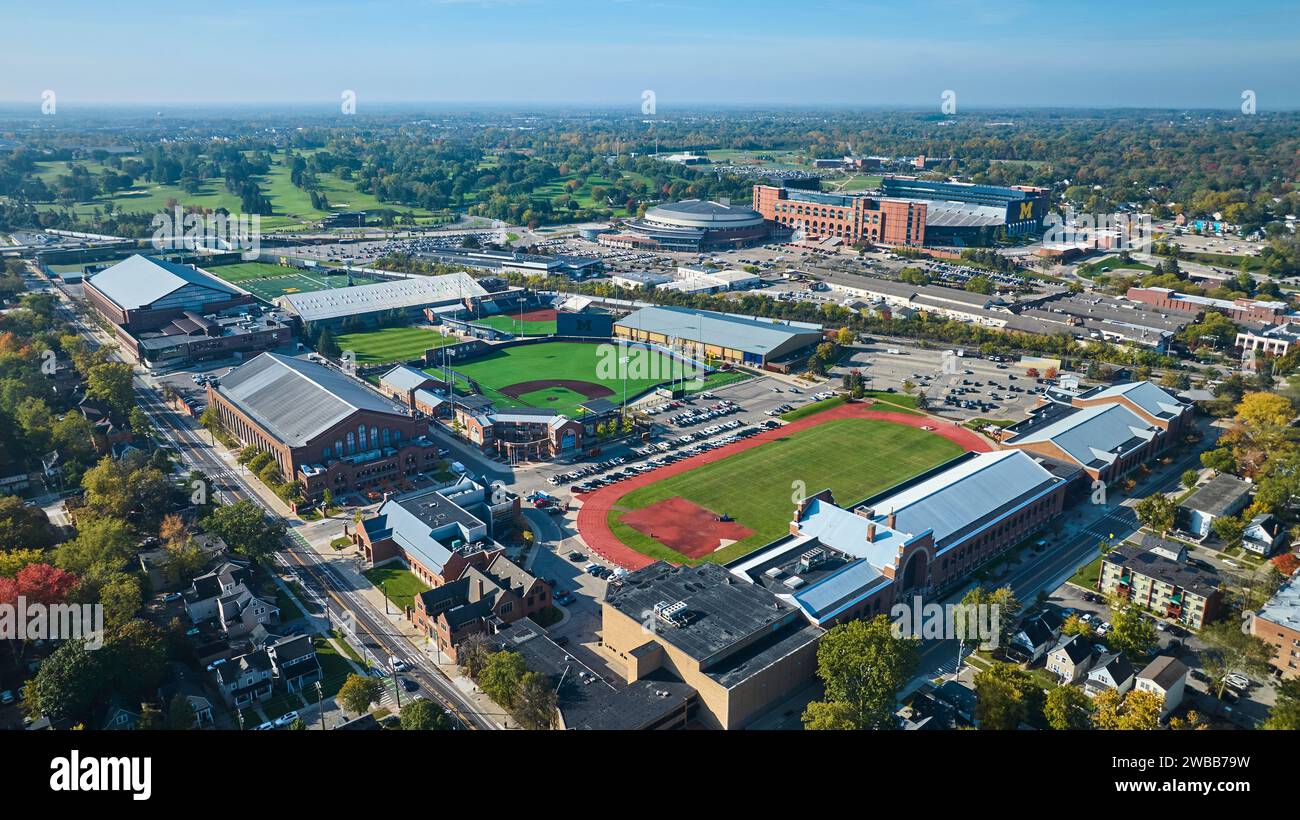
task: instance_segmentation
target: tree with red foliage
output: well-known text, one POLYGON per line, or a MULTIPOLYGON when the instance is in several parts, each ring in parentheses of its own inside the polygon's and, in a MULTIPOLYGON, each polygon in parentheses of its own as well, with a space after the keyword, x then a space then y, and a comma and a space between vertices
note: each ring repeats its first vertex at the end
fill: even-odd
POLYGON ((1284 553, 1273 558, 1271 561, 1275 568, 1281 573, 1283 577, 1289 578, 1298 569, 1300 569, 1300 558, 1294 553, 1284 553))
POLYGON ((36 563, 25 566, 13 579, 0 578, 0 603, 15 604, 20 597, 24 598, 30 603, 38 603, 47 605, 65 602, 78 582, 77 576, 49 564, 36 563))

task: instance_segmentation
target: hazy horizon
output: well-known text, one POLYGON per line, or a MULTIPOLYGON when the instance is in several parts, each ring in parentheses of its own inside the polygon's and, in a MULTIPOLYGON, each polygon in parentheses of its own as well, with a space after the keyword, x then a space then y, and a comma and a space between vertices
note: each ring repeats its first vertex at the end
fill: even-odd
POLYGON ((639 3, 590 0, 428 0, 414 4, 382 0, 361 5, 295 0, 272 7, 241 0, 201 8, 144 0, 125 8, 79 0, 6 10, 7 44, 0 56, 0 102, 38 107, 43 90, 55 90, 61 105, 175 107, 292 105, 336 109, 343 90, 356 92, 358 114, 370 106, 602 107, 640 111, 642 91, 654 90, 658 114, 698 107, 938 108, 943 91, 955 91, 958 109, 1109 108, 1228 111, 1240 108, 1242 91, 1252 90, 1259 111, 1300 109, 1294 5, 1279 0, 1247 0, 1225 14, 1221 4, 1100 0, 1078 15, 1028 0, 1007 0, 994 7, 951 0, 923 0, 910 4, 722 0, 708 4, 655 0, 639 3))

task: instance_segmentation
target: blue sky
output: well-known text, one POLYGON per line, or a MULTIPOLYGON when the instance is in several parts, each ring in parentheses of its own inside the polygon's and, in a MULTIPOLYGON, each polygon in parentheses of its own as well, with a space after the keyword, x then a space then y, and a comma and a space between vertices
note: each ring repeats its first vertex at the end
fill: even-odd
POLYGON ((1028 0, 925 0, 885 2, 610 0, 377 0, 356 3, 304 0, 207 2, 49 0, 9 4, 4 13, 5 45, 0 50, 0 101, 39 103, 42 90, 55 90, 61 103, 153 104, 287 103, 336 108, 343 89, 355 90, 360 111, 368 104, 401 102, 588 103, 639 108, 643 89, 655 90, 660 115, 677 106, 811 104, 937 107, 944 89, 954 90, 960 106, 1125 106, 1238 108, 1243 89, 1256 91, 1259 109, 1300 108, 1300 13, 1294 0, 1221 2, 1138 0, 1069 3, 1028 0))

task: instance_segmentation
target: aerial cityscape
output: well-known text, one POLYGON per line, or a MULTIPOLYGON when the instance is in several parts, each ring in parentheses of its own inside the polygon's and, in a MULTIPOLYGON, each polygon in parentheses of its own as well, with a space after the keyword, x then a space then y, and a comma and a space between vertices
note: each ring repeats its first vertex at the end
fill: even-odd
MULTIPOLYGON (((812 3, 801 20, 773 5, 454 3, 352 12, 248 6, 201 12, 194 28, 160 3, 129 10, 73 2, 63 42, 36 35, 50 9, 16 9, 0 77, 0 663, 0 729, 31 733, 169 730, 183 739, 233 733, 444 730, 447 745, 490 731, 629 730, 796 733, 835 731, 1175 731, 1239 737, 1300 728, 1300 113, 1293 9, 1259 1, 1226 20, 1202 4, 1099 5, 1098 16, 1132 15, 1120 32, 1089 19, 1066 31, 1013 2, 1001 17, 938 0, 917 7, 944 27, 922 34, 897 8, 812 3), (195 67, 188 77, 152 77, 156 60, 195 67), (410 16, 398 32, 374 28, 377 14, 410 16), (875 15, 869 34, 835 21, 875 15), (123 32, 108 65, 103 35, 123 32), (295 56, 276 48, 292 29, 295 56)), ((1249 791, 1245 779, 1206 791, 1249 791)))

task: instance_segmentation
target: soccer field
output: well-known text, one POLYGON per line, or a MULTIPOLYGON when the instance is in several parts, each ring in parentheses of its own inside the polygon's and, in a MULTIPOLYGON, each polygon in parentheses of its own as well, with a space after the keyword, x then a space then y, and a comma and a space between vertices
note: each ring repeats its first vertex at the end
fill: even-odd
POLYGON ((632 491, 615 502, 607 520, 613 534, 627 546, 650 557, 680 563, 729 562, 786 534, 794 506, 792 495, 795 482, 801 482, 808 496, 829 487, 840 505, 856 503, 964 453, 960 445, 932 433, 886 421, 852 418, 828 421, 632 491), (718 515, 727 515, 754 533, 694 561, 619 520, 624 514, 676 497, 683 498, 718 515))
MULTIPOLYGON (((244 289, 269 302, 286 293, 304 293, 348 286, 348 277, 344 274, 326 275, 321 269, 311 270, 290 268, 273 264, 257 262, 246 262, 212 267, 207 269, 212 274, 244 289)), ((382 280, 365 274, 353 273, 352 285, 370 284, 382 280)))
MULTIPOLYGON (((452 361, 453 370, 478 383, 485 394, 501 407, 544 407, 568 414, 575 413, 579 405, 593 398, 602 397, 614 402, 623 402, 625 381, 621 378, 602 378, 601 349, 610 346, 583 342, 547 342, 503 348, 484 357, 465 362, 452 361)), ((668 375, 636 379, 634 370, 626 380, 626 398, 630 401, 659 385, 672 380, 668 375)), ((645 372, 652 374, 670 374, 673 359, 664 353, 645 351, 649 359, 645 372)), ((706 389, 732 374, 718 373, 687 382, 687 389, 706 389)), ((438 371, 434 368, 427 371, 436 375, 438 371)))
POLYGON ((393 327, 372 331, 366 331, 339 335, 336 340, 340 350, 355 352, 357 364, 369 364, 408 361, 422 357, 426 350, 454 343, 456 339, 432 329, 416 327, 393 327))

